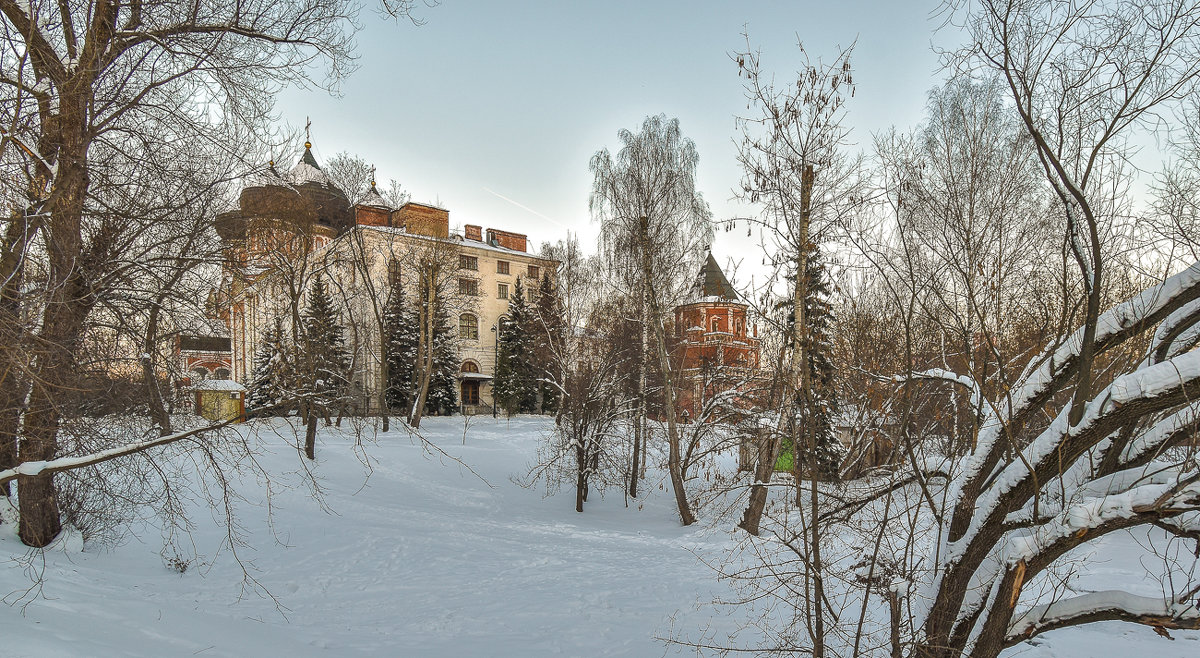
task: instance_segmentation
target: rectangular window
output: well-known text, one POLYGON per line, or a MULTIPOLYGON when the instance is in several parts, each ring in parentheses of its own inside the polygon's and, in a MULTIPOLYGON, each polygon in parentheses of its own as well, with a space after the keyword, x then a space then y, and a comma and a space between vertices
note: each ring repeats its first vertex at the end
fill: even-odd
POLYGON ((498 284, 498 299, 509 299, 509 286, 506 284, 498 284))
POLYGON ((459 294, 465 296, 478 296, 478 280, 467 278, 460 278, 458 281, 459 294))
POLYGON ((478 340, 478 321, 475 315, 468 314, 464 314, 460 316, 460 338, 471 340, 478 340))
POLYGON ((536 281, 540 278, 540 267, 533 265, 528 265, 528 277, 533 280, 536 281))
POLYGON ((506 275, 510 273, 508 261, 497 261, 497 273, 506 275))
POLYGON ((459 255, 459 269, 470 270, 474 271, 478 270, 478 261, 477 257, 464 255, 459 255))

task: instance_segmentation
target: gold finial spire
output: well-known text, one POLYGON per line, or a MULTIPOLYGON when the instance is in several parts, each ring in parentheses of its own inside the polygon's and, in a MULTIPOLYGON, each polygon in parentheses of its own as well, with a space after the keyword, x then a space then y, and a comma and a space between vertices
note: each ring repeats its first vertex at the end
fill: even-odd
POLYGON ((306 136, 305 149, 311 149, 311 131, 310 133, 311 125, 311 121, 310 117, 306 117, 306 124, 305 128, 306 136))
POLYGON ((376 169, 375 165, 371 165, 371 176, 370 185, 373 190, 376 186, 376 169))

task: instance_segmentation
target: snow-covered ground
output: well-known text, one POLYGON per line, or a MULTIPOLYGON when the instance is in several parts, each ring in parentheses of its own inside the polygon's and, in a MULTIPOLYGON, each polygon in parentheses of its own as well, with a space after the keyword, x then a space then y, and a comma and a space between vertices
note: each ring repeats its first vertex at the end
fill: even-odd
MULTIPOLYGON (((320 433, 315 472, 324 491, 322 506, 294 474, 301 465, 295 450, 272 431, 258 433, 265 450, 261 463, 281 482, 296 484, 274 495, 272 525, 264 505, 241 505, 237 514, 253 549, 242 551, 253 575, 277 602, 243 586, 241 567, 227 552, 214 557, 225 532, 206 509, 194 514, 196 548, 201 557, 182 574, 163 564, 159 530, 140 526, 137 537, 115 548, 84 546, 70 536, 43 554, 30 553, 17 540, 12 522, 0 527, 0 592, 10 604, 0 606, 0 645, 9 656, 344 656, 655 656, 691 652, 656 639, 678 632, 698 640, 704 628, 718 638, 740 626, 742 612, 705 604, 732 593, 707 563, 720 563, 734 542, 727 523, 680 528, 669 493, 652 477, 645 500, 627 506, 619 490, 588 503, 585 514, 576 514, 570 487, 553 496, 519 486, 509 478, 526 474, 548 420, 539 418, 474 418, 463 443, 463 418, 428 418, 425 435, 476 472, 478 477, 454 461, 428 454, 402 430, 372 437, 365 449, 371 463, 369 476, 350 435, 331 430, 320 433), (30 569, 44 572, 40 592, 21 595, 30 585, 30 569)), ((1120 623, 1059 632, 1007 652, 1010 656, 1200 655, 1200 633, 1175 633, 1176 642, 1159 639, 1151 630, 1120 623)), ((250 480, 239 485, 250 502, 264 502, 262 484, 250 480)))
MULTIPOLYGON (((180 574, 163 565, 159 532, 152 530, 113 550, 67 544, 47 551, 43 592, 25 605, 0 606, 0 643, 9 655, 42 656, 123 655, 268 655, 525 656, 662 655, 665 647, 654 636, 670 634, 670 616, 678 612, 697 627, 713 612, 693 610, 723 588, 696 555, 718 559, 730 533, 679 526, 668 494, 657 489, 643 507, 626 506, 619 490, 591 502, 582 516, 574 511, 573 489, 546 499, 543 488, 523 489, 509 479, 527 473, 545 418, 497 420, 475 418, 463 446, 463 418, 425 418, 425 435, 477 472, 482 480, 451 460, 427 455, 403 430, 379 436, 364 450, 373 463, 369 478, 349 436, 328 430, 320 435, 316 473, 324 489, 325 510, 300 486, 274 497, 273 535, 263 507, 242 506, 238 516, 249 536, 253 574, 281 604, 242 590, 240 567, 227 553, 180 574)), ((22 548, 11 524, 0 528, 0 595, 29 587, 22 548)), ((259 433, 270 452, 261 463, 275 473, 294 472, 300 465, 295 451, 271 432, 259 433)), ((222 528, 201 511, 194 536, 206 562, 223 540, 222 528)), ((253 500, 256 483, 244 483, 243 491, 253 500)))

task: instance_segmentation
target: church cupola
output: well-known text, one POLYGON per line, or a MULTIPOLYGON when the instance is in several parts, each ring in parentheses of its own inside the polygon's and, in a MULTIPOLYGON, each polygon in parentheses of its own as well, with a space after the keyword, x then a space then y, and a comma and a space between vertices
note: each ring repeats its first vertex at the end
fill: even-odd
POLYGON ((363 199, 355 205, 355 222, 359 225, 386 226, 390 225, 391 207, 383 198, 376 188, 376 182, 374 178, 374 167, 372 167, 372 178, 369 189, 363 199))

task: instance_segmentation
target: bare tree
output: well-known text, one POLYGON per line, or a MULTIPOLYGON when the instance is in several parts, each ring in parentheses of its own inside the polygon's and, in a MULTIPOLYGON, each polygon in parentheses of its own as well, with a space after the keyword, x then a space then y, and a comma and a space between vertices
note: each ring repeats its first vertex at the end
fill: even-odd
MULTIPOLYGON (((962 53, 964 60, 995 71, 1004 81, 1066 220, 1066 241, 1083 285, 1083 317, 1078 330, 1053 342, 1022 376, 1019 388, 991 404, 977 443, 942 512, 948 519, 940 537, 947 545, 917 649, 919 655, 996 655, 1004 647, 1049 629, 1110 618, 1158 624, 1155 609, 1170 610, 1185 592, 1173 592, 1157 603, 1093 594, 1016 613, 1023 585, 1079 544, 1134 525, 1158 523, 1179 532, 1175 519, 1200 505, 1195 483, 1164 450, 1192 433, 1195 374, 1190 353, 1180 353, 1174 340, 1197 319, 1191 301, 1197 293, 1194 267, 1101 314, 1107 267, 1102 242, 1115 217, 1105 180, 1127 156, 1130 136, 1140 128, 1155 128, 1162 115, 1197 90, 1200 79, 1200 8, 1184 3, 1066 3, 1015 0, 956 6, 974 44, 962 53), (1158 324, 1148 357, 1104 387, 1096 360, 1158 324), (1025 446, 1013 442, 1036 412, 1062 392, 1071 399, 1054 414, 1054 421, 1025 446), (1078 514, 1098 497, 1123 496, 1130 504, 1118 513, 1078 514), (1164 474, 1151 485, 1144 477, 1151 471, 1164 474)), ((1200 626, 1194 613, 1171 616, 1163 625, 1200 626)))
MULTIPOLYGON (((44 245, 45 275, 35 307, 22 307, 38 316, 36 333, 28 334, 27 381, 30 387, 27 410, 19 415, 20 428, 4 427, 3 436, 19 435, 21 462, 52 460, 59 452, 57 402, 71 387, 72 362, 84 324, 106 284, 110 263, 119 253, 122 233, 105 224, 107 212, 92 187, 114 165, 138 167, 136 155, 155 158, 168 154, 161 143, 200 144, 228 148, 231 136, 262 137, 275 91, 285 84, 316 84, 312 66, 326 64, 331 83, 350 70, 354 6, 337 0, 307 0, 295 3, 238 0, 210 2, 100 2, 95 4, 0 1, 0 54, 7 120, 0 160, 16 163, 24 210, 6 228, 9 262, 20 262, 33 235, 44 245)), ((42 475, 20 480, 21 537, 28 545, 44 546, 58 534, 60 523, 52 476, 42 475)), ((22 362, 6 352, 4 363, 22 362)))
POLYGON ((669 471, 682 523, 687 526, 694 522, 682 476, 680 443, 673 376, 664 327, 664 300, 672 300, 672 292, 684 278, 680 267, 694 263, 712 236, 711 213, 695 185, 695 173, 699 158, 692 140, 683 137, 677 120, 660 115, 646 118, 638 134, 624 129, 617 134, 623 145, 615 158, 605 149, 596 153, 589 164, 595 178, 589 207, 602 224, 602 247, 614 265, 632 272, 646 311, 644 317, 653 338, 659 370, 663 380, 664 411, 669 443, 669 471))

